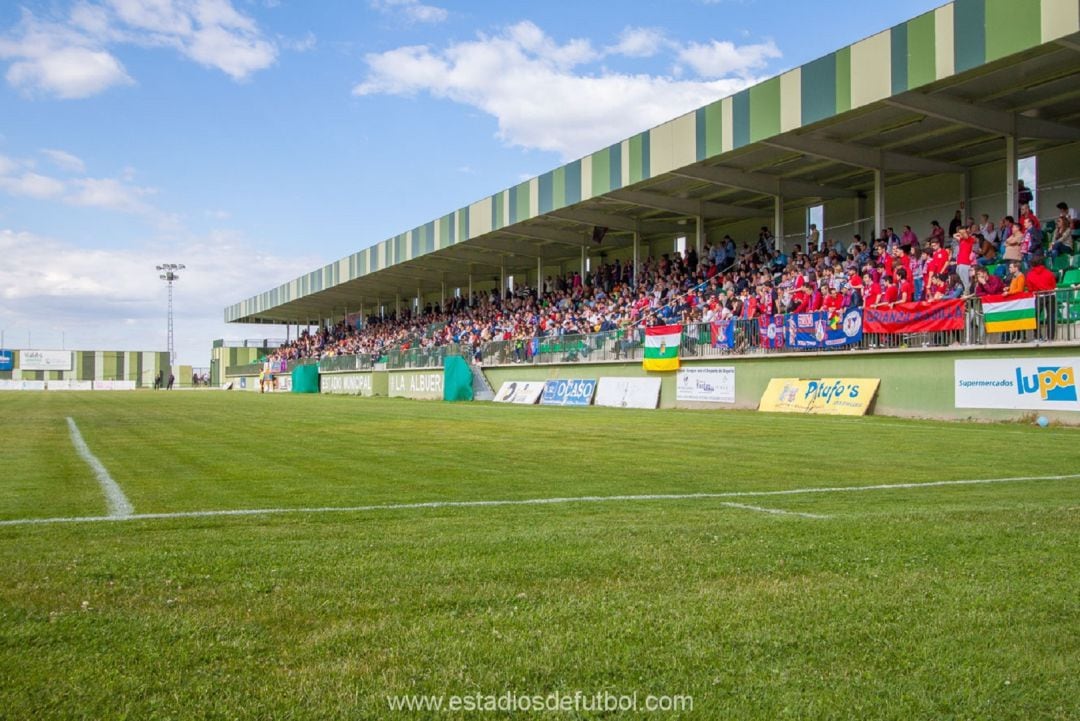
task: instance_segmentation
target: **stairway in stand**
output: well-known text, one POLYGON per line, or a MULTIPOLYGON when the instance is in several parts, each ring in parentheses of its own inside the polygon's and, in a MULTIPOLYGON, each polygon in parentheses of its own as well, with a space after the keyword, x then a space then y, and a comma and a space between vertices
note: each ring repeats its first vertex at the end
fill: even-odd
POLYGON ((473 399, 476 401, 490 401, 494 399, 495 395, 494 391, 479 366, 475 365, 470 365, 473 378, 473 399))

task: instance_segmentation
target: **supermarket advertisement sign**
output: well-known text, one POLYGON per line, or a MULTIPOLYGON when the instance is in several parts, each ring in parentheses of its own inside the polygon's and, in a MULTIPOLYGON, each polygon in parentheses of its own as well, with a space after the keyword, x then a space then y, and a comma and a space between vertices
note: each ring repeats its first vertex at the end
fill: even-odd
POLYGON ((1048 410, 1055 411, 1080 411, 1075 372, 1080 366, 1080 357, 1045 357, 984 360, 956 360, 954 370, 955 408, 1048 410))

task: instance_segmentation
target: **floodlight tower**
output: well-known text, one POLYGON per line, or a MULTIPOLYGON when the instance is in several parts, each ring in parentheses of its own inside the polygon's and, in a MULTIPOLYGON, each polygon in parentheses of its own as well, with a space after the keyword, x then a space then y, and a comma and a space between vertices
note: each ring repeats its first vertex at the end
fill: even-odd
POLYGON ((180 279, 177 271, 185 269, 185 265, 181 264, 177 264, 167 263, 156 266, 160 279, 166 281, 168 288, 167 340, 167 349, 171 369, 175 364, 174 335, 173 308, 173 283, 180 279))

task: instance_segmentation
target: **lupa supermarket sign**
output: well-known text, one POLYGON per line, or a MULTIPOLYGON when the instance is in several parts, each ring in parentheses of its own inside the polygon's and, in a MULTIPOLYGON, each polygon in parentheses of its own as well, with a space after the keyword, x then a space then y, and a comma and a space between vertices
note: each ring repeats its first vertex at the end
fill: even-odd
POLYGON ((1045 357, 984 360, 955 360, 955 408, 1010 409, 1080 411, 1075 371, 1080 367, 1080 357, 1045 357))

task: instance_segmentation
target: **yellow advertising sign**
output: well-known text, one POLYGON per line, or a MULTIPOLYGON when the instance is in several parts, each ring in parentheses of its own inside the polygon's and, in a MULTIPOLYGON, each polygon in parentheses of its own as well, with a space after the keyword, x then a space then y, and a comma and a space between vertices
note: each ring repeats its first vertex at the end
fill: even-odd
POLYGON ((880 378, 833 378, 811 379, 773 378, 770 382, 762 397, 759 407, 760 411, 841 415, 865 415, 880 383, 880 378))

